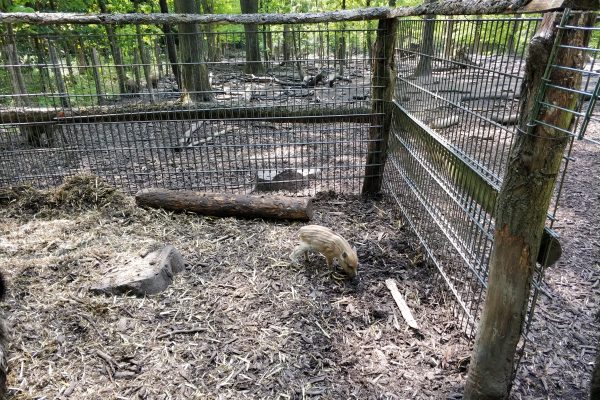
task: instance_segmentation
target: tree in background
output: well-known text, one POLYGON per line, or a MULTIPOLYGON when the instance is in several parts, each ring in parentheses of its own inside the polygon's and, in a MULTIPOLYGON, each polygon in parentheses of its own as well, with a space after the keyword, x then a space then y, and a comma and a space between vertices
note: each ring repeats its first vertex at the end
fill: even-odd
MULTIPOLYGON (((176 46, 175 39, 172 28, 170 24, 165 24, 161 27, 165 36, 165 41, 167 50, 167 54, 172 71, 177 83, 181 89, 182 85, 179 68, 177 57, 177 50, 176 46)), ((168 7, 167 0, 159 0, 160 13, 168 13, 169 11, 168 7)))
MULTIPOLYGON (((204 40, 199 29, 197 24, 186 24, 182 23, 178 24, 179 38, 179 59, 181 63, 182 96, 183 102, 192 101, 209 101, 213 100, 209 79, 207 66, 204 62, 205 50, 204 40)), ((199 13, 199 9, 194 0, 175 0, 174 4, 176 13, 199 13)))
MULTIPOLYGON (((414 75, 419 76, 427 75, 431 74, 432 68, 432 59, 434 48, 435 16, 431 15, 427 15, 424 22, 421 49, 421 54, 414 75)), ((433 0, 424 0, 426 4, 435 2, 433 0)))
MULTIPOLYGON (((205 34, 208 47, 208 52, 207 56, 209 61, 214 62, 221 60, 221 55, 217 41, 217 36, 214 29, 213 24, 206 24, 202 27, 205 34)), ((203 14, 215 14, 215 7, 214 0, 200 0, 201 5, 203 14)))
MULTIPOLYGON (((264 67, 261 61, 258 34, 258 25, 254 23, 244 25, 246 45, 246 57, 245 72, 255 74, 264 74, 264 67)), ((245 14, 252 14, 258 12, 258 0, 240 0, 241 11, 245 14)))

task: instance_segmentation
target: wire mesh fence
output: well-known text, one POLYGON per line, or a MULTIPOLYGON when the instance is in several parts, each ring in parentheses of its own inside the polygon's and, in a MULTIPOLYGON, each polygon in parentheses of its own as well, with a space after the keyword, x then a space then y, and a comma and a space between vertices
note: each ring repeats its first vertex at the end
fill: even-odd
MULTIPOLYGON (((379 61, 372 50, 378 32, 373 21, 277 26, 260 26, 253 31, 236 25, 202 26, 190 31, 181 26, 130 25, 116 26, 77 25, 35 26, 3 25, 2 60, 0 71, 0 186, 28 183, 41 187, 56 185, 67 176, 89 171, 131 192, 147 187, 238 192, 274 191, 306 196, 326 189, 357 194, 364 180, 370 129, 380 129, 381 115, 373 115, 373 64, 379 61), (249 61, 249 46, 254 46, 254 54, 249 61)), ((384 187, 396 200, 457 300, 455 311, 468 334, 474 332, 485 289, 490 251, 493 241, 494 209, 519 117, 518 108, 527 45, 541 20, 536 18, 486 16, 400 19, 395 57, 398 76, 384 187)), ((598 92, 596 61, 598 39, 594 36, 588 56, 572 135, 594 142, 598 138, 585 133, 586 122, 595 118, 592 112, 598 92)), ((559 183, 547 225, 551 228, 560 191, 559 183)))
MULTIPOLYGON (((494 237, 494 212, 497 195, 501 185, 519 119, 518 111, 527 45, 542 19, 516 16, 510 18, 484 17, 405 19, 400 21, 397 56, 398 80, 390 141, 390 150, 385 179, 386 190, 394 197, 456 299, 455 312, 467 334, 474 334, 486 286, 488 264, 494 237)), ((594 70, 597 42, 592 38, 590 48, 582 49, 585 59, 584 68, 577 71, 583 76, 581 90, 576 91, 578 99, 576 108, 570 112, 577 118, 568 134, 594 142, 594 138, 585 134, 585 122, 594 119, 593 109, 598 90, 598 73, 594 70)), ((550 209, 537 272, 534 280, 533 305, 543 278, 543 265, 553 257, 549 243, 555 243, 556 235, 552 228, 567 166, 572 157, 570 151, 565 156, 550 209)), ((553 107, 541 100, 540 107, 553 107)), ((553 64, 551 68, 569 68, 553 64)), ((534 316, 532 307, 528 318, 534 316)), ((597 28, 586 28, 595 33, 597 28)), ((554 86, 553 90, 566 90, 554 86)))
POLYGON ((369 48, 377 33, 367 22, 358 23, 264 26, 245 32, 242 26, 203 27, 191 32, 174 25, 167 35, 156 26, 141 25, 109 26, 32 26, 4 25, 5 38, 2 45, 3 64, 0 68, 0 186, 29 183, 42 187, 59 184, 64 177, 83 171, 92 172, 131 192, 148 186, 242 192, 257 190, 284 190, 302 195, 330 189, 342 192, 358 192, 364 172, 369 129, 372 125, 370 93, 372 56, 369 48), (253 39, 261 62, 246 61, 246 48, 253 39))
POLYGON ((506 166, 518 116, 518 105, 526 45, 539 23, 538 18, 502 17, 404 19, 400 21, 397 58, 399 78, 394 101, 397 107, 394 113, 390 143, 390 159, 386 171, 387 190, 394 196, 456 299, 455 310, 461 324, 469 334, 473 334, 483 298, 490 252, 493 241, 493 215, 496 198, 506 166))

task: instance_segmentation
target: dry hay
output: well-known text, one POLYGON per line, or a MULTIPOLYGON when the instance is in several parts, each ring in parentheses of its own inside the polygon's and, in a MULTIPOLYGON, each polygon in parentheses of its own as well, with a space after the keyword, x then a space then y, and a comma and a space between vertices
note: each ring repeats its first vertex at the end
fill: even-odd
POLYGON ((19 185, 0 190, 0 205, 8 206, 5 212, 15 211, 16 215, 23 214, 37 214, 41 212, 44 216, 60 211, 82 211, 90 209, 102 209, 110 206, 115 207, 126 204, 126 196, 120 191, 95 175, 87 174, 79 174, 65 179, 64 183, 53 190, 41 191, 29 185, 19 185))
MULTIPOLYGON (((65 199, 70 208, 46 208, 34 215, 18 208, 18 199, 0 209, 0 259, 9 279, 9 296, 4 306, 12 331, 8 385, 14 399, 69 397, 78 399, 287 398, 359 399, 392 398, 443 398, 461 389, 469 353, 467 341, 451 321, 433 271, 417 248, 415 240, 404 227, 388 202, 325 194, 316 198, 314 222, 332 227, 356 245, 361 262, 358 281, 350 282, 328 272, 323 257, 312 254, 308 263, 292 266, 288 257, 296 242, 297 223, 207 217, 134 208, 131 201, 88 204, 64 194, 51 197, 65 199), (109 261, 120 255, 137 254, 141 248, 156 242, 174 244, 189 264, 164 293, 146 298, 93 296, 88 289, 109 261), (396 279, 420 326, 420 333, 407 328, 383 281, 390 277, 396 279)), ((82 198, 95 201, 96 196, 83 193, 82 198)))

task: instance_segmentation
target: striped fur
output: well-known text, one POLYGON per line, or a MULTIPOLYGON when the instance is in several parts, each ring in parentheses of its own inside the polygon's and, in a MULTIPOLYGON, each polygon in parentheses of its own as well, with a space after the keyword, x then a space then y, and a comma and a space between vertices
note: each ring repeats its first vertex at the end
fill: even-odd
POLYGON ((303 226, 299 231, 300 245, 295 248, 290 257, 296 263, 300 255, 304 253, 306 258, 308 251, 314 251, 320 253, 325 256, 328 265, 331 269, 335 258, 346 273, 346 274, 353 278, 357 275, 358 261, 356 249, 351 247, 345 239, 328 228, 316 225, 303 226))

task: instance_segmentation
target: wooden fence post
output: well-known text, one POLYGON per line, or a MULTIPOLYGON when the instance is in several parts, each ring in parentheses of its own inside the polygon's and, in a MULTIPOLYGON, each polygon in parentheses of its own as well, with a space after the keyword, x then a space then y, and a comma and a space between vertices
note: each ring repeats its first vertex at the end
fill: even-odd
MULTIPOLYGON (((464 400, 487 399, 508 399, 514 365, 515 353, 525 319, 533 273, 548 209, 566 145, 570 142, 569 134, 561 130, 569 130, 573 121, 573 114, 554 107, 536 108, 539 93, 543 86, 542 78, 558 31, 556 27, 561 17, 560 13, 546 13, 529 45, 524 79, 521 91, 519 128, 521 132, 515 136, 515 141, 510 154, 506 174, 497 200, 494 244, 491 256, 487 293, 473 353, 464 395, 464 400), (527 124, 533 119, 544 122, 529 129, 527 124)), ((580 48, 588 45, 589 31, 569 29, 564 34, 560 43, 571 47, 558 49, 553 64, 569 68, 553 68, 549 77, 550 83, 564 88, 579 89, 582 75, 576 71, 582 68, 584 57, 580 48)), ((544 102, 566 109, 573 109, 578 99, 577 94, 564 90, 547 88, 544 102)), ((575 14, 569 25, 592 25, 595 20, 595 14, 575 14)))
POLYGON ((372 195, 380 192, 382 184, 384 167, 387 156, 387 150, 391 119, 392 102, 394 93, 396 78, 394 55, 398 26, 397 18, 379 19, 377 34, 373 54, 372 77, 372 112, 375 116, 372 120, 372 126, 369 131, 369 139, 364 181, 362 191, 363 195, 372 195))

